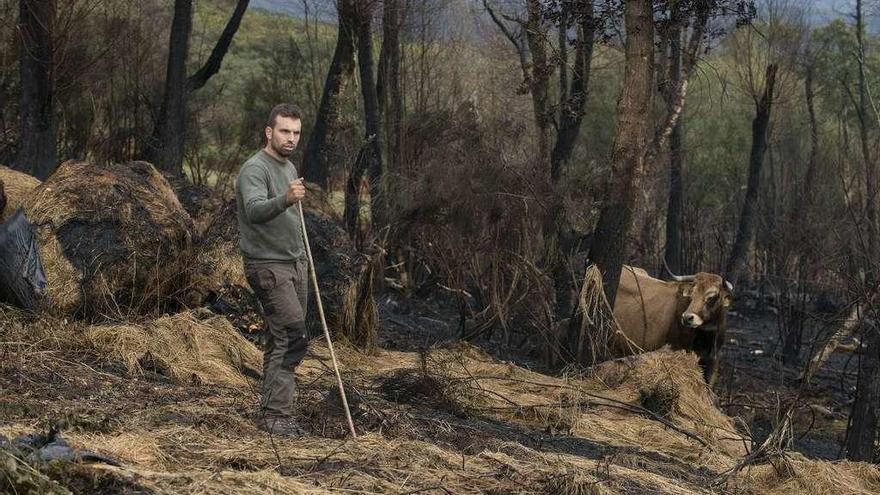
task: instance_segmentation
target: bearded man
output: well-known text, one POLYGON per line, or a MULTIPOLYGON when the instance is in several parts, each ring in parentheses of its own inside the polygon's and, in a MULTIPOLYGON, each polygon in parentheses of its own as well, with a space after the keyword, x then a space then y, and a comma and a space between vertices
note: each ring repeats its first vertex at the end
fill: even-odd
POLYGON ((306 354, 308 342, 306 332, 307 287, 308 267, 297 203, 305 197, 306 189, 289 159, 301 137, 302 111, 293 104, 279 104, 272 109, 264 130, 266 145, 243 164, 236 179, 236 196, 237 218, 240 236, 239 244, 247 280, 261 304, 265 330, 264 362, 258 425, 273 435, 298 436, 304 434, 294 418, 296 399, 295 370, 306 354))

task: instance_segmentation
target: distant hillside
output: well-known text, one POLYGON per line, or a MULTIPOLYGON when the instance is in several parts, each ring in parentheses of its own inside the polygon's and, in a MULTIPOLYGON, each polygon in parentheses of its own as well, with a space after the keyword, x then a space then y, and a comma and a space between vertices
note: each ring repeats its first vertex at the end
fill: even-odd
MULTIPOLYGON (((281 13, 297 18, 305 17, 307 3, 310 17, 317 15, 323 20, 328 21, 336 20, 335 0, 251 0, 250 9, 261 9, 275 13, 281 13)), ((815 23, 823 24, 841 16, 849 16, 855 8, 855 0, 793 0, 792 5, 799 5, 808 10, 810 19, 815 23)), ((877 9, 869 5, 866 9, 866 21, 869 31, 880 32, 880 20, 877 9)), ((757 0, 759 8, 766 7, 767 0, 757 0)))
POLYGON ((316 15, 323 20, 333 20, 336 16, 335 1, 329 0, 251 0, 249 8, 254 9, 262 9, 270 12, 286 14, 292 17, 301 18, 305 17, 306 13, 306 5, 308 5, 308 14, 310 18, 316 15))

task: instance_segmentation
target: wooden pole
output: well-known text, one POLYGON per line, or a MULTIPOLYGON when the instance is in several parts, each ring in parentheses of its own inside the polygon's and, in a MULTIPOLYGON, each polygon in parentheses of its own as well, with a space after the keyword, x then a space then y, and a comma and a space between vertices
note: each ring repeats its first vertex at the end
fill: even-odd
POLYGON ((310 267, 311 277, 313 282, 320 319, 330 354, 334 371, 336 376, 340 394, 344 410, 352 438, 356 440, 357 436, 351 416, 342 380, 335 355, 321 300, 316 271, 311 251, 301 202, 298 202, 298 207, 301 224, 302 233, 310 267))

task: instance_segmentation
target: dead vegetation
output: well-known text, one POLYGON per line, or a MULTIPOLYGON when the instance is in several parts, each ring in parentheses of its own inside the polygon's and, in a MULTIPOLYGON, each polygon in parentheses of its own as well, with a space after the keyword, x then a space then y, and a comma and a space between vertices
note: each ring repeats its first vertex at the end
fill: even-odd
POLYGON ((42 258, 49 282, 48 296, 54 310, 65 313, 126 316, 148 313, 180 301, 191 281, 193 223, 164 178, 147 162, 100 166, 82 162, 69 161, 61 165, 49 179, 33 190, 22 202, 28 218, 37 230, 42 258))
POLYGON ((2 184, 6 199, 5 207, 0 209, 0 222, 5 221, 12 216, 16 209, 20 207, 22 203, 29 193, 40 184, 39 180, 27 174, 0 165, 0 182, 2 184))
POLYGON ((561 494, 602 493, 841 493, 831 488, 839 486, 853 494, 880 490, 880 472, 867 464, 817 462, 790 455, 786 471, 767 463, 749 467, 718 486, 719 476, 746 454, 749 438, 716 408, 693 355, 666 350, 610 362, 590 372, 555 378, 496 360, 474 346, 459 344, 410 353, 381 350, 370 356, 343 344, 338 352, 360 437, 357 442, 348 441, 326 349, 316 340, 298 372, 302 383, 300 418, 312 433, 300 439, 270 438, 253 425, 257 380, 247 369, 258 366, 258 351, 236 333, 224 318, 190 311, 135 325, 91 325, 3 309, 4 392, 0 401, 1 435, 10 438, 58 424, 69 444, 120 460, 120 467, 97 464, 22 465, 18 461, 2 464, 6 481, 14 469, 20 487, 56 483, 74 492, 135 493, 553 493, 561 494))

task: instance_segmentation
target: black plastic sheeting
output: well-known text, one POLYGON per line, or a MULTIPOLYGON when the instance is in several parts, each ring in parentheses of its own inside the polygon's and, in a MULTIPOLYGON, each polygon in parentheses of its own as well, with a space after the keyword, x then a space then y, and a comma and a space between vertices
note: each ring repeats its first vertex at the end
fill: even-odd
POLYGON ((19 208, 13 216, 0 226, 0 301, 29 310, 35 310, 39 308, 48 284, 41 259, 38 245, 33 225, 27 219, 23 211, 19 208))

